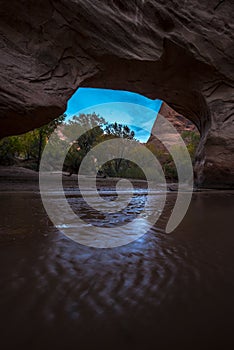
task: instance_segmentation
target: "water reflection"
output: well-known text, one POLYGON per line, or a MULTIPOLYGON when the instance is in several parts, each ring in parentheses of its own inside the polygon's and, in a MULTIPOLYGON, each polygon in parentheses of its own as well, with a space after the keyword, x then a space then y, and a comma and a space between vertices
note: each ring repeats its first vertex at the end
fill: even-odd
MULTIPOLYGON (((2 344, 12 348, 20 345, 34 349, 40 349, 46 344, 60 349, 76 347, 80 344, 89 345, 107 345, 112 348, 129 347, 139 344, 149 345, 153 343, 161 348, 177 344, 184 348, 227 348, 233 345, 232 327, 234 311, 233 297, 234 293, 234 268, 233 253, 234 249, 233 224, 234 192, 222 192, 195 193, 189 210, 183 221, 172 235, 165 235, 163 229, 173 206, 175 195, 171 193, 167 200, 167 206, 162 215, 159 223, 140 239, 126 246, 110 249, 94 249, 77 244, 64 236, 52 226, 44 211, 38 193, 18 193, 0 193, 1 214, 0 229, 2 243, 0 256, 1 284, 0 299, 2 344)), ((95 218, 81 210, 81 204, 76 197, 69 197, 70 202, 74 201, 74 207, 92 224, 95 218)), ((143 195, 134 199, 129 210, 129 215, 135 215, 134 210, 141 210, 144 200, 143 195)), ((123 213, 121 217, 109 217, 110 220, 127 220, 127 213, 123 213)), ((101 225, 103 217, 99 217, 100 221, 96 218, 96 224, 101 225)), ((110 225, 115 223, 108 222, 108 216, 104 216, 105 222, 110 225)))

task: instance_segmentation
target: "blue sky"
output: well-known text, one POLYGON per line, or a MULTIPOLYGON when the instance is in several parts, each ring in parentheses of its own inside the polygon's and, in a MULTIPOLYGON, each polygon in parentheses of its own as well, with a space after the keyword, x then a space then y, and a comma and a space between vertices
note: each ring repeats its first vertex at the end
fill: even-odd
POLYGON ((74 94, 68 102, 66 113, 69 120, 73 115, 79 115, 79 113, 92 113, 94 112, 105 118, 106 122, 115 122, 125 124, 135 131, 135 137, 142 142, 146 142, 150 135, 150 131, 157 116, 157 114, 161 106, 162 102, 161 100, 152 100, 142 95, 127 91, 91 88, 79 88, 74 94))

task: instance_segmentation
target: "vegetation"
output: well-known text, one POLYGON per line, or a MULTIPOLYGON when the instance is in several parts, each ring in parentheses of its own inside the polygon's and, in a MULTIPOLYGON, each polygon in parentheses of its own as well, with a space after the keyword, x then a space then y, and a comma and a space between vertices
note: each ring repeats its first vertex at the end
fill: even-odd
POLYGON ((194 163, 196 150, 197 148, 200 140, 200 136, 198 132, 194 131, 183 131, 181 135, 185 143, 190 154, 190 157, 194 163))
MULTIPOLYGON (((55 138, 56 146, 50 152, 49 156, 51 160, 50 164, 55 164, 62 150, 67 147, 68 143, 71 145, 64 162, 63 170, 71 174, 78 172, 82 161, 91 149, 104 141, 118 138, 124 140, 131 140, 138 142, 135 138, 135 133, 126 125, 115 123, 107 123, 105 119, 94 113, 90 114, 82 114, 75 116, 69 122, 65 122, 65 114, 46 125, 22 135, 7 137, 0 141, 0 164, 5 165, 12 165, 14 164, 30 168, 34 170, 38 171, 43 150, 48 139, 58 125, 61 125, 60 131, 61 135, 55 138)), ((100 167, 98 163, 98 159, 94 158, 93 170, 101 176, 119 177, 145 179, 143 171, 133 162, 124 158, 124 156, 112 159, 100 167)), ((158 149, 152 144, 146 144, 146 146, 156 157, 161 164, 165 175, 170 180, 175 180, 177 177, 177 172, 172 158, 170 154, 162 149, 158 149)), ((184 131, 181 135, 185 142, 193 162, 199 141, 199 134, 193 131, 184 131)), ((149 174, 152 165, 147 163, 147 157, 144 153, 144 146, 140 152, 139 148, 133 147, 130 159, 137 159, 137 156, 145 161, 144 168, 147 168, 149 174)), ((118 149, 118 154, 123 155, 126 146, 119 144, 122 149, 118 149)), ((115 150, 107 149, 111 153, 116 154, 115 150)))
POLYGON ((60 116, 46 125, 34 130, 24 134, 17 136, 6 137, 0 141, 0 165, 10 165, 17 164, 38 171, 40 163, 42 152, 45 146, 46 141, 58 125, 60 125, 65 120, 65 115, 60 116))
POLYGON ((95 113, 90 114, 81 114, 78 116, 74 116, 68 123, 64 125, 64 134, 73 142, 65 159, 64 164, 64 171, 68 171, 70 174, 78 172, 81 162, 86 155, 91 149, 93 147, 101 141, 101 138, 104 132, 104 128, 107 123, 104 119, 95 113), (77 135, 82 135, 78 138, 77 135))
MULTIPOLYGON (((135 135, 134 131, 130 130, 129 126, 116 123, 107 123, 101 116, 94 114, 80 114, 79 117, 75 116, 64 128, 64 133, 69 136, 74 140, 76 134, 78 135, 82 134, 72 145, 66 157, 64 164, 64 171, 68 171, 70 174, 78 172, 81 163, 86 154, 95 146, 102 142, 110 139, 117 138, 133 140, 135 135)), ((98 160, 94 166, 94 171, 97 171, 99 175, 108 176, 112 176, 127 177, 127 172, 130 166, 130 162, 122 158, 117 159, 113 159, 102 166, 98 166, 98 160)), ((113 150, 109 149, 109 153, 113 150)))

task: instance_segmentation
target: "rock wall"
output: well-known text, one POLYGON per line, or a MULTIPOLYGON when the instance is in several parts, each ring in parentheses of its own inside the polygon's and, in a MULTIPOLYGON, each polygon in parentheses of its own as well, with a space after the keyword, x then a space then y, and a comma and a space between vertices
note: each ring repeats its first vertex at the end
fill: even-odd
MULTIPOLYGON (((164 117, 172 124, 179 134, 181 134, 185 131, 195 132, 199 138, 199 133, 195 125, 188 119, 182 116, 175 111, 168 105, 164 102, 163 102, 160 109, 159 114, 164 117)), ((168 161, 168 157, 170 154, 166 147, 163 144, 155 135, 157 135, 157 127, 158 129, 157 118, 152 127, 152 131, 150 136, 147 141, 147 145, 149 146, 152 151, 158 151, 158 160, 163 164, 168 161)), ((170 139, 170 145, 176 147, 178 143, 177 137, 171 130, 167 137, 167 143, 170 139)), ((184 139, 185 144, 187 144, 186 139, 184 139)), ((173 161, 171 160, 172 165, 173 167, 173 161)))
MULTIPOLYGON (((163 102, 160 109, 159 113, 168 119, 168 120, 176 129, 180 134, 184 131, 193 131, 197 133, 198 133, 198 131, 196 127, 190 119, 186 118, 174 110, 168 105, 164 102, 163 102)), ((149 142, 152 137, 152 134, 148 141, 149 142)))
POLYGON ((233 2, 229 0, 167 0, 45 0, 39 1, 27 0, 0 0, 0 30, 1 34, 0 57, 1 70, 0 85, 0 136, 20 133, 41 125, 54 118, 65 111, 67 101, 79 86, 84 86, 128 90, 137 92, 152 98, 161 98, 179 113, 192 120, 200 131, 202 140, 199 148, 196 167, 197 179, 200 185, 218 187, 222 185, 233 186, 233 139, 234 135, 233 106, 233 2))

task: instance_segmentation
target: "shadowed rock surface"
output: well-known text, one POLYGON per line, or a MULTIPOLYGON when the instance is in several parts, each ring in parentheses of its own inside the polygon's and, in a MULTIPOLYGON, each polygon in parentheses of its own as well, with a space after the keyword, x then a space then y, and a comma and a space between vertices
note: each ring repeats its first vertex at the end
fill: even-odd
POLYGON ((127 90, 140 93, 153 99, 160 98, 166 102, 179 113, 192 120, 201 133, 201 140, 195 169, 199 185, 214 187, 233 187, 234 165, 233 153, 234 143, 233 96, 233 27, 232 20, 233 6, 231 0, 193 1, 162 1, 142 0, 128 1, 114 0, 106 1, 78 0, 44 0, 39 2, 18 0, 0 1, 1 15, 0 31, 2 36, 0 61, 2 69, 0 80, 1 91, 0 98, 0 136, 21 133, 44 124, 65 111, 67 101, 79 86, 95 87, 127 90))

